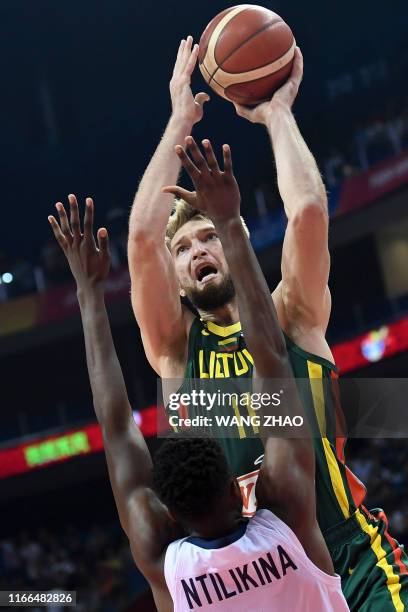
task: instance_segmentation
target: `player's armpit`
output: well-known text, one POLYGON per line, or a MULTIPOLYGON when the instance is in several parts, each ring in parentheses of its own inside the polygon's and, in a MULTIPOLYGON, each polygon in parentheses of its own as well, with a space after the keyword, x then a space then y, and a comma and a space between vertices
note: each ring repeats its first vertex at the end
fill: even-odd
POLYGON ((326 327, 330 313, 330 294, 327 286, 330 267, 330 256, 328 248, 328 215, 325 207, 320 204, 311 203, 304 206, 293 218, 289 220, 284 239, 282 255, 282 297, 285 308, 285 313, 289 321, 297 325, 311 327, 326 327))
POLYGON ((176 355, 183 350, 186 344, 186 324, 180 299, 179 286, 171 256, 165 244, 158 244, 145 239, 140 241, 130 238, 129 243, 129 265, 131 276, 131 296, 134 313, 140 328, 145 351, 151 365, 160 376, 160 357, 171 349, 176 355))

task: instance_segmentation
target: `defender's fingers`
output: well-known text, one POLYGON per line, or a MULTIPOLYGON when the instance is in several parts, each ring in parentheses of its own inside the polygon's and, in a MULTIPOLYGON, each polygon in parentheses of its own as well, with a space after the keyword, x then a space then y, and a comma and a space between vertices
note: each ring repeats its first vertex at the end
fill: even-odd
POLYGON ((93 237, 93 227, 94 207, 92 198, 87 197, 85 203, 84 229, 84 236, 87 238, 93 237))
POLYGON ((63 250, 64 250, 68 247, 68 243, 62 232, 60 227, 54 216, 51 215, 47 217, 53 231, 55 237, 57 241, 63 250))
POLYGON ((58 213, 60 222, 61 230, 66 239, 70 243, 72 239, 72 235, 68 220, 64 206, 61 202, 57 202, 55 206, 58 213))
POLYGON ((196 199, 196 192, 192 191, 192 192, 178 186, 164 186, 161 191, 164 193, 171 193, 177 198, 185 200, 190 205, 194 206, 196 199))
POLYGON ((179 144, 175 148, 176 153, 180 160, 182 165, 189 175, 194 184, 198 181, 201 175, 200 171, 194 164, 185 151, 179 144))
POLYGON ((100 254, 103 258, 108 259, 110 258, 109 241, 108 233, 106 229, 107 228, 100 228, 97 233, 98 246, 99 248, 100 254))
POLYGON ((208 139, 206 139, 202 141, 202 142, 205 152, 207 162, 209 169, 210 167, 211 172, 220 173, 220 169, 214 151, 210 142, 208 139))
POLYGON ((76 196, 73 194, 68 195, 68 199, 70 206, 70 224, 73 236, 76 239, 80 238, 81 234, 80 222, 79 215, 78 205, 76 196))
POLYGON ((185 140, 187 146, 196 165, 200 172, 205 173, 209 173, 209 168, 206 161, 199 148, 193 137, 189 136, 185 140))
POLYGON ((224 172, 227 174, 231 174, 233 173, 233 169, 232 160, 231 150, 228 144, 224 144, 222 148, 223 150, 224 172))

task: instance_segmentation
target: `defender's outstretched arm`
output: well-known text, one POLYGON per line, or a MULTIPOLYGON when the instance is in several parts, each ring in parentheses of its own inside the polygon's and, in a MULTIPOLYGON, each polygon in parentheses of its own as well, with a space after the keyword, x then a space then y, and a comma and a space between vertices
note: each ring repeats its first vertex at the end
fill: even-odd
POLYGON ((161 572, 155 567, 160 565, 162 553, 167 545, 175 537, 166 512, 151 489, 152 475, 152 460, 144 438, 134 420, 123 377, 112 336, 104 298, 104 282, 109 274, 110 260, 107 231, 103 227, 97 231, 98 248, 93 237, 93 201, 87 197, 83 233, 81 231, 77 200, 72 194, 69 198, 71 212, 69 222, 62 202, 56 205, 60 223, 52 216, 48 218, 55 236, 66 256, 77 285, 77 293, 84 333, 88 371, 92 390, 95 413, 102 430, 110 479, 122 527, 128 536, 136 562, 145 575, 154 581, 161 572))

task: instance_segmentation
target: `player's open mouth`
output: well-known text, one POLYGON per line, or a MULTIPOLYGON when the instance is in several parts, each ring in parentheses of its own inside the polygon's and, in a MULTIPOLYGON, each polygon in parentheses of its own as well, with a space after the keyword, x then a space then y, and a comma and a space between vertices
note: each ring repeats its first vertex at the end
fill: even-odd
POLYGON ((205 265, 198 269, 196 273, 197 279, 200 284, 204 284, 212 280, 217 275, 217 271, 215 267, 210 265, 205 265))

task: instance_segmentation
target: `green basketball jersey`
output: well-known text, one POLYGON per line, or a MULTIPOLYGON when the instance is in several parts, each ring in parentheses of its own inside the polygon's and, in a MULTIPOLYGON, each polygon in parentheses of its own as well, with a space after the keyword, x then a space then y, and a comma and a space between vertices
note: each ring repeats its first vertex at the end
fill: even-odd
MULTIPOLYGON (((287 348, 294 375, 297 379, 308 379, 306 386, 303 381, 299 388, 304 409, 309 419, 315 419, 322 434, 322 438, 315 438, 317 518, 323 532, 350 517, 363 500, 365 495, 365 488, 344 464, 344 438, 326 437, 326 431, 335 419, 336 407, 336 394, 327 392, 327 382, 330 387, 336 386, 337 372, 336 366, 324 359, 304 351, 286 337, 287 348)), ((189 390, 189 379, 251 378, 253 371, 253 360, 246 347, 239 322, 226 328, 196 318, 192 325, 189 337, 188 358, 182 389, 189 390)), ((233 473, 237 476, 242 492, 244 504, 244 515, 251 516, 255 511, 255 485, 264 450, 260 439, 248 436, 245 428, 237 427, 237 436, 233 438, 224 438, 220 440, 231 466, 233 473)))

